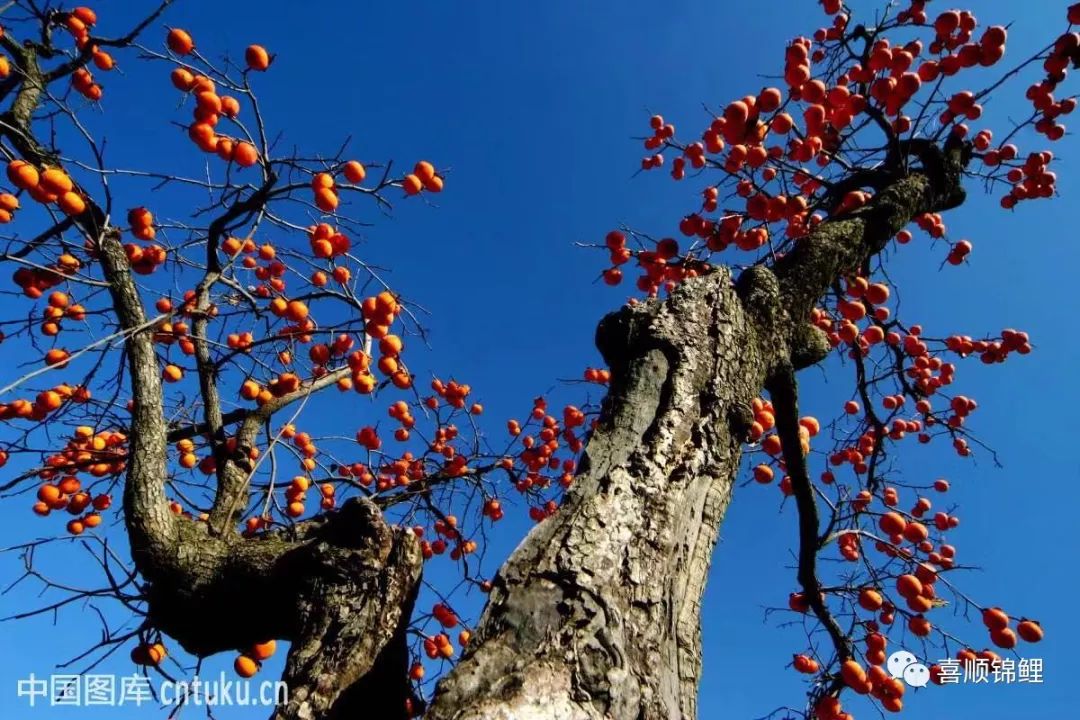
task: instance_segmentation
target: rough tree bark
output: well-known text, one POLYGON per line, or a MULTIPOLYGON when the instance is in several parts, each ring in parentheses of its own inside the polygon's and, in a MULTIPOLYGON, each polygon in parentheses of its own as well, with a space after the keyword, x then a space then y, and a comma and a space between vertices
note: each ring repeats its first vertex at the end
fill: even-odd
POLYGON ((476 647, 440 686, 432 718, 627 718, 694 717, 697 679, 700 671, 699 603, 720 523, 730 499, 743 441, 750 426, 749 403, 764 381, 774 340, 745 309, 726 269, 681 287, 668 301, 644 303, 608 317, 598 329, 598 344, 611 367, 613 382, 602 422, 591 437, 581 469, 560 512, 534 529, 500 573, 475 639, 476 647))

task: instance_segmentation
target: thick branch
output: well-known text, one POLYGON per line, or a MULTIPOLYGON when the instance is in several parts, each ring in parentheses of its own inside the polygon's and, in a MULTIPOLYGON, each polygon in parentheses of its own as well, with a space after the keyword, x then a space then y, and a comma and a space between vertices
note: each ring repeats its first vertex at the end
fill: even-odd
POLYGON ((816 562, 820 546, 819 535, 820 521, 818 508, 799 434, 798 388, 794 370, 790 364, 781 363, 766 383, 775 412, 776 428, 781 441, 784 462, 798 510, 798 566, 797 579, 807 602, 829 634, 839 658, 845 660, 851 657, 850 643, 828 608, 821 594, 821 584, 817 575, 816 562))
POLYGON ((164 485, 167 474, 167 427, 164 417, 164 401, 158 364, 153 344, 154 329, 147 326, 144 309, 130 272, 118 231, 111 230, 102 234, 99 244, 100 259, 121 329, 130 330, 125 345, 129 364, 132 398, 131 423, 135 430, 130 437, 130 458, 124 492, 125 517, 133 554, 138 565, 150 570, 149 579, 153 579, 152 569, 158 567, 172 552, 176 538, 175 517, 169 510, 164 485))
POLYGON ((827 220, 772 266, 781 287, 781 302, 791 318, 803 320, 837 279, 858 270, 867 259, 879 253, 894 236, 918 215, 950 209, 962 203, 965 195, 961 183, 961 174, 968 159, 969 148, 962 145, 948 145, 944 151, 932 145, 915 145, 924 168, 900 177, 882 190, 865 206, 847 216, 827 220))

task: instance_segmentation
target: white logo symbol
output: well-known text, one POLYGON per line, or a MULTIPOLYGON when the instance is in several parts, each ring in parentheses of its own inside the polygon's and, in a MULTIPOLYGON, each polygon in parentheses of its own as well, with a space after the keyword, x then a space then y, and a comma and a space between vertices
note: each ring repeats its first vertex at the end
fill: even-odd
POLYGON ((930 680, 929 670, 925 665, 918 663, 913 663, 905 668, 903 675, 903 680, 910 686, 918 688, 926 686, 930 680))
POLYGON ((887 667, 893 678, 900 678, 909 686, 918 688, 926 686, 930 680, 929 669, 924 665, 918 662, 915 656, 907 651, 901 650, 892 654, 887 661, 887 667))

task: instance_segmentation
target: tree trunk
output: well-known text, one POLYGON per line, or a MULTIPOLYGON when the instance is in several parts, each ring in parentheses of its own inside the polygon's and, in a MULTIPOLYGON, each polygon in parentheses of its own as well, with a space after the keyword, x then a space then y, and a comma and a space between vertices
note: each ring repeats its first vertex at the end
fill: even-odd
MULTIPOLYGON (((669 298, 629 306, 605 319, 598 329, 597 344, 612 369, 612 387, 573 484, 559 512, 532 530, 498 574, 474 638, 458 665, 438 685, 429 720, 691 720, 696 717, 697 689, 701 667, 700 602, 719 529, 738 472, 741 448, 752 420, 750 402, 767 388, 783 390, 787 407, 797 412, 793 373, 820 361, 830 350, 821 331, 807 324, 810 311, 837 280, 858 270, 918 214, 953 208, 965 199, 959 178, 967 159, 964 146, 947 144, 945 149, 919 143, 901 150, 918 155, 924 167, 894 177, 864 209, 823 223, 770 268, 756 266, 743 271, 735 285, 724 268, 682 283, 669 298)), ((816 513, 807 514, 807 535, 816 541, 816 513)), ((812 572, 798 581, 818 585, 812 572)), ((818 587, 803 588, 815 598, 818 587)))

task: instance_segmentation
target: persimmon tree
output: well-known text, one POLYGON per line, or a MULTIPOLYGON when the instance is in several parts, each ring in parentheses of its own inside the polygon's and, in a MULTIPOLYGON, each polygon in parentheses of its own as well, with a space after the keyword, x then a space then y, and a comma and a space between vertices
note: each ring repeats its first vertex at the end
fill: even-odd
POLYGON ((61 611, 81 600, 111 598, 135 621, 105 630, 86 662, 123 649, 147 671, 170 676, 191 670, 174 657, 235 653, 235 671, 250 678, 285 640, 288 699, 273 718, 694 718, 701 663, 700 602, 719 528, 737 483, 776 484, 795 509, 797 569, 781 603, 806 627, 807 645, 790 663, 808 678, 806 702, 792 710, 820 720, 845 720, 847 697, 864 694, 886 712, 902 709, 905 685, 883 670, 890 640, 901 636, 964 658, 988 658, 1043 637, 1039 623, 968 596, 957 583, 956 509, 934 507, 949 482, 897 474, 904 445, 947 442, 961 457, 987 452, 968 432, 976 401, 953 390, 962 361, 996 364, 1031 352, 1031 340, 1019 329, 979 338, 899 318, 887 262, 911 242, 933 242, 944 265, 964 266, 973 244, 946 233, 945 217, 975 184, 999 196, 1002 209, 1055 195, 1051 152, 1077 102, 1060 90, 1071 66, 1080 65, 1080 5, 1062 6, 1062 28, 1046 28, 1046 46, 1031 57, 1006 62, 1007 30, 959 10, 932 11, 920 0, 861 18, 839 0, 823 0, 827 26, 786 44, 780 80, 729 103, 687 140, 660 116, 652 116, 641 167, 695 185, 691 212, 676 221, 680 240, 620 227, 597 246, 611 258, 602 280, 616 287, 637 266, 635 297, 600 322, 595 340, 608 367, 586 369, 584 379, 606 390, 602 405, 554 409, 537 397, 525 420, 483 433, 482 409, 462 379, 421 379, 404 346, 424 333, 412 308, 353 247, 367 212, 443 190, 440 169, 423 159, 406 171, 352 158, 347 148, 294 150, 259 105, 257 87, 272 80, 274 53, 252 44, 238 61, 196 44, 198 29, 166 26, 185 12, 166 0, 137 17, 99 19, 93 9, 15 0, 0 15, 0 136, 8 184, 0 198, 5 244, 0 260, 12 268, 2 340, 37 358, 27 366, 7 369, 0 403, 3 496, 21 498, 57 532, 23 546, 27 577, 64 598, 19 616, 61 611), (177 107, 150 108, 206 156, 206 175, 186 177, 161 167, 120 168, 83 118, 110 105, 105 80, 118 64, 151 62, 176 91, 177 107), (829 424, 800 412, 797 374, 834 356, 851 383, 829 424), (537 524, 493 577, 484 577, 476 560, 490 527, 516 498, 537 524), (36 554, 90 549, 105 582, 79 592, 36 569, 36 554), (306 406, 319 393, 352 397, 359 424, 319 438, 305 430, 306 406), (935 619, 945 600, 980 614, 985 629, 964 641, 935 619), (990 100, 1025 91, 1032 114, 1019 122, 988 128, 990 100), (445 554, 461 572, 458 588, 421 587, 425 560, 445 554), (490 594, 482 616, 467 629, 453 605, 464 586, 490 594), (96 529, 110 519, 123 523, 131 558, 117 554, 96 529), (162 217, 154 205, 190 208, 184 216, 162 217))

